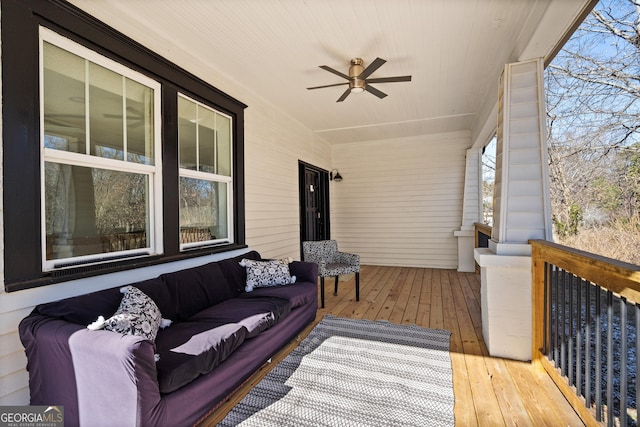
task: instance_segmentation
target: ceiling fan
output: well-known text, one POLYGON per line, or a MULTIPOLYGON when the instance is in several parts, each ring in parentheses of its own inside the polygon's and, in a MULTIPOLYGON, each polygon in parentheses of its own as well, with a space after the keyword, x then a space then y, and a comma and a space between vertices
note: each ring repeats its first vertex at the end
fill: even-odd
POLYGON ((342 73, 326 65, 318 66, 321 68, 348 80, 348 82, 306 88, 310 90, 338 86, 348 84, 347 90, 338 98, 337 102, 342 102, 352 92, 361 92, 366 91, 371 93, 381 99, 387 96, 385 93, 371 86, 370 83, 382 83, 411 81, 411 75, 405 76, 387 77, 366 79, 387 61, 378 57, 370 64, 365 69, 364 62, 361 58, 355 58, 351 60, 351 65, 349 68, 348 75, 342 73))

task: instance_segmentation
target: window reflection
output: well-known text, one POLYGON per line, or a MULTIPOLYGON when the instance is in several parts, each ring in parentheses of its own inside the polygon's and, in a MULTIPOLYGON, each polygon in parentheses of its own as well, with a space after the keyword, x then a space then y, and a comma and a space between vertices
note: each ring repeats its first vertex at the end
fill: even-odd
POLYGON ((180 177, 180 217, 181 243, 188 243, 228 238, 227 215, 227 185, 223 183, 180 177))
POLYGON ((128 78, 103 66, 96 64, 50 43, 43 42, 44 115, 45 144, 51 142, 57 137, 67 141, 64 145, 56 144, 44 147, 73 152, 90 154, 95 156, 149 165, 154 165, 153 89, 128 78))
POLYGON ((63 259, 78 256, 145 248, 149 247, 148 236, 148 175, 45 162, 45 216, 47 260, 63 259))

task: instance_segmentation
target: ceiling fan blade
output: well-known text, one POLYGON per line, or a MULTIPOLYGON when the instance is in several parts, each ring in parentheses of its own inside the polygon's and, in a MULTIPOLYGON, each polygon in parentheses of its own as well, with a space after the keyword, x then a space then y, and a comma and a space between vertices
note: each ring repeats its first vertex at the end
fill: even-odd
POLYGON ((309 90, 317 89, 322 88, 332 87, 336 86, 345 85, 349 83, 348 82, 342 83, 341 83, 325 85, 313 87, 306 88, 309 90))
POLYGON ((387 96, 385 93, 367 84, 365 90, 371 93, 381 99, 387 96))
POLYGON ((411 77, 412 76, 408 75, 406 76, 386 77, 369 79, 368 78, 367 83, 379 83, 400 82, 406 82, 411 81, 411 77))
POLYGON ((347 96, 351 93, 351 89, 349 88, 347 88, 347 89, 340 97, 336 102, 341 102, 345 100, 347 96))
POLYGON ((330 72, 344 78, 348 80, 350 80, 350 78, 348 75, 341 73, 341 72, 334 69, 325 65, 321 66, 319 66, 320 68, 330 72))
POLYGON ((387 61, 383 59, 378 57, 370 64, 366 67, 362 73, 358 77, 361 79, 365 79, 374 72, 385 63, 387 61))

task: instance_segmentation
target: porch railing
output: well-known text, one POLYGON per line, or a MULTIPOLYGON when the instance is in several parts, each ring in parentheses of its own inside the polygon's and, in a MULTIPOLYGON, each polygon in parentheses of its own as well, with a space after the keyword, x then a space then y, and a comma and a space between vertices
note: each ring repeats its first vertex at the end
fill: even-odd
POLYGON ((640 338, 638 334, 640 327, 640 267, 545 241, 532 240, 533 310, 532 361, 548 373, 587 425, 631 426, 638 425, 637 417, 640 412, 639 385, 636 374, 640 371, 640 338))
MULTIPOLYGON (((492 226, 482 223, 474 223, 475 248, 482 248, 487 247, 492 233, 492 226)), ((475 266, 476 273, 480 273, 480 268, 476 261, 475 266)))

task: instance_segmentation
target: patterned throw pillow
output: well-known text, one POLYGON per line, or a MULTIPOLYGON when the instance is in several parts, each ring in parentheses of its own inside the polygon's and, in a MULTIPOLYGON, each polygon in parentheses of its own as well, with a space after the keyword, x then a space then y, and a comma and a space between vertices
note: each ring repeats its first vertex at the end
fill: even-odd
POLYGON ((126 335, 134 335, 144 337, 154 342, 161 322, 161 314, 159 309, 153 300, 137 288, 130 286, 126 286, 120 290, 124 295, 118 309, 114 315, 104 321, 104 329, 126 335))
POLYGON ((290 274, 288 263, 281 260, 263 261, 259 261, 244 259, 239 264, 246 268, 247 276, 245 291, 250 293, 254 288, 275 286, 287 284, 295 283, 296 277, 290 274))

